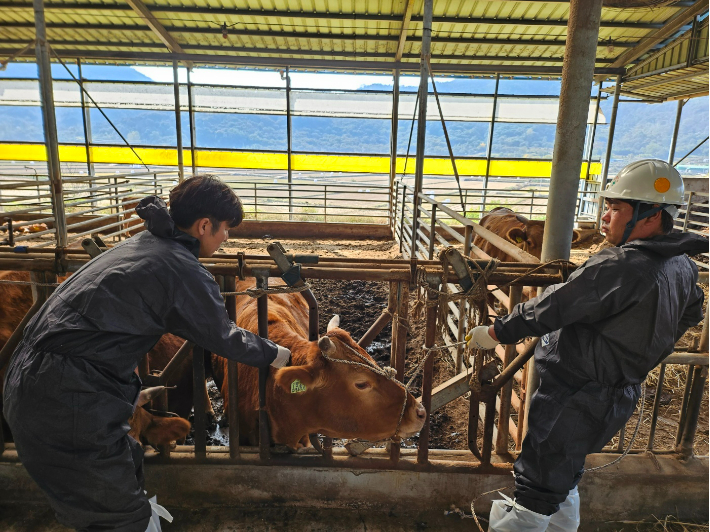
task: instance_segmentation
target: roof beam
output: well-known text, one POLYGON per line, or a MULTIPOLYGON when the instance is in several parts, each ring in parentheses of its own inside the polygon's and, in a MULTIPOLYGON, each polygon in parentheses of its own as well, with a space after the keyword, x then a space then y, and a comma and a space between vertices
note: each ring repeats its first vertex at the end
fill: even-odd
POLYGON ((698 15, 702 14, 708 10, 708 5, 707 0, 697 0, 693 5, 679 12, 668 20, 660 29, 643 39, 638 45, 622 54, 612 63, 611 67, 618 68, 625 67, 649 51, 655 46, 665 40, 673 36, 698 15))
MULTIPOLYGON (((126 2, 169 50, 174 53, 185 53, 178 42, 172 37, 166 29, 156 18, 141 0, 125 0, 126 2)), ((192 67, 189 62, 184 62, 188 69, 192 67)))
MULTIPOLYGON (((392 58, 392 53, 312 50, 296 50, 284 48, 256 48, 214 45, 193 45, 187 44, 182 46, 184 51, 211 51, 229 53, 242 53, 266 55, 327 56, 341 56, 355 58, 392 58)), ((563 64, 563 57, 524 56, 511 57, 500 55, 471 55, 465 56, 450 54, 432 54, 432 60, 454 60, 458 61, 465 59, 472 61, 502 61, 520 63, 528 62, 563 64)), ((58 49, 62 47, 79 47, 85 49, 99 47, 129 48, 144 49, 158 49, 163 47, 160 43, 147 43, 102 41, 70 40, 52 40, 52 46, 58 49)), ((0 40, 0 45, 14 46, 23 44, 25 40, 13 39, 0 40)), ((402 55, 402 60, 420 60, 420 54, 409 53, 402 55)), ((597 59, 596 64, 608 64, 613 61, 609 59, 597 59)), ((0 51, 0 55, 4 52, 0 51)))
POLYGON ((651 80, 642 84, 629 83, 630 90, 636 91, 660 85, 669 84, 679 81, 694 78, 703 78, 702 80, 706 81, 708 76, 708 71, 696 71, 698 70, 677 76, 671 75, 659 75, 649 76, 651 80))
MULTIPOLYGON (((204 15, 211 16, 217 18, 226 16, 237 17, 252 17, 285 19, 289 18, 300 19, 339 20, 357 22, 402 22, 402 17, 397 15, 381 14, 355 14, 324 12, 257 10, 230 8, 214 8, 194 6, 152 5, 150 9, 152 13, 170 13, 204 15)), ((494 25, 514 25, 566 27, 568 23, 567 19, 547 20, 503 18, 498 19, 490 18, 442 17, 433 17, 433 23, 487 24, 494 25)), ((45 5, 45 11, 82 10, 89 12, 99 11, 104 12, 130 11, 132 7, 121 4, 111 4, 95 3, 64 2, 45 5)), ((663 25, 658 23, 601 21, 600 27, 605 28, 650 29, 660 29, 663 25)), ((32 2, 26 2, 20 3, 9 0, 0 0, 0 8, 25 9, 32 9, 32 2)), ((423 17, 411 15, 411 23, 419 23, 423 22, 423 17)), ((679 7, 676 3, 673 7, 679 7)))
MULTIPOLYGON (((234 55, 196 54, 183 54, 94 50, 62 50, 62 57, 114 61, 141 61, 161 63, 170 63, 175 60, 212 65, 216 64, 284 68, 284 67, 323 69, 335 71, 348 71, 353 70, 390 72, 396 69, 411 72, 419 72, 420 63, 416 62, 336 60, 285 58, 249 57, 234 55)), ((494 74, 522 74, 560 76, 562 72, 562 66, 506 65, 444 64, 436 64, 437 74, 469 73, 494 74)), ((603 67, 595 69, 595 74, 606 75, 617 75, 621 73, 621 69, 611 69, 603 67)), ((23 55, 30 56, 34 53, 30 50, 23 55)))
POLYGON ((414 3, 414 0, 407 0, 407 4, 406 6, 399 38, 397 49, 395 56, 395 61, 400 61, 402 57, 404 50, 405 43, 407 38, 408 30, 410 22, 412 15, 412 11, 414 3))
MULTIPOLYGON (((234 33, 241 36, 301 39, 321 39, 358 41, 399 42, 399 37, 395 35, 357 34, 343 34, 304 32, 278 32, 255 30, 240 30, 234 33)), ((436 44, 472 44, 517 46, 565 47, 567 38, 551 39, 496 39, 465 37, 436 37, 436 44)), ((47 23, 48 30, 108 31, 138 31, 145 32, 150 30, 141 25, 115 25, 72 23, 47 23)), ((171 32, 189 34, 209 34, 221 36, 221 31, 217 26, 211 27, 182 27, 172 26, 164 29, 171 32)), ((33 24, 26 22, 0 22, 0 29, 34 28, 33 24)), ((613 46, 621 48, 629 48, 637 46, 638 42, 617 42, 613 46)), ((421 42, 421 36, 414 36, 409 41, 421 42)), ((600 41, 598 46, 606 46, 606 42, 600 41)))

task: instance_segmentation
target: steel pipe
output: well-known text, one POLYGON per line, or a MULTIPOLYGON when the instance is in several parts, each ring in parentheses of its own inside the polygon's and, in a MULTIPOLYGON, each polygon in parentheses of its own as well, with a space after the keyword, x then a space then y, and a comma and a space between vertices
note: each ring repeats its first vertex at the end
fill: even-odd
POLYGON ((194 436, 195 458, 199 460, 206 458, 206 399, 204 391, 205 387, 205 368, 204 361, 206 352, 204 348, 196 345, 193 349, 193 392, 194 414, 194 436))
MULTIPOLYGON (((261 461, 266 461, 270 460, 270 435, 268 413, 266 409, 266 402, 267 384, 269 373, 269 367, 259 369, 259 453, 261 461)), ((261 295, 257 300, 258 330, 258 334, 263 338, 268 338, 268 295, 261 295)), ((257 276, 257 289, 268 289, 268 283, 269 277, 264 274, 257 276)))
MULTIPOLYGON (((417 464, 428 464, 429 449, 431 406, 431 394, 433 386, 433 370, 434 356, 430 353, 424 364, 422 383, 422 404, 426 411, 426 418, 424 426, 420 432, 418 453, 417 458, 417 464)), ((430 348, 434 346, 436 339, 436 326, 438 310, 438 294, 432 290, 427 290, 427 295, 425 341, 424 348, 430 348)))
MULTIPOLYGON (((240 437, 239 428, 238 391, 238 361, 229 359, 227 363, 228 369, 228 400, 229 446, 230 458, 237 461, 240 457, 240 452, 239 441, 240 437)), ((228 294, 225 298, 225 304, 229 318, 232 322, 236 322, 237 317, 236 312, 236 296, 228 294)), ((232 292, 236 291, 236 279, 232 276, 228 276, 224 278, 224 288, 226 292, 232 292)))

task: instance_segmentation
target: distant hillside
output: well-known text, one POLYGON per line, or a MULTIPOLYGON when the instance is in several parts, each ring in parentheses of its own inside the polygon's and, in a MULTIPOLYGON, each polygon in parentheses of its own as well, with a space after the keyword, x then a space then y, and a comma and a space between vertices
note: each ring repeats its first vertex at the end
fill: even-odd
MULTIPOLYGON (((385 155, 389 153, 390 121, 386 120, 294 116, 293 121, 293 150, 298 151, 328 153, 360 153, 385 155)), ((613 173, 632 160, 650 157, 667 159, 676 108, 676 102, 660 104, 620 103, 610 169, 613 173)), ((242 150, 286 151, 286 116, 213 113, 196 113, 197 145, 201 147, 242 150)), ((556 125, 496 123, 491 154, 500 158, 552 158, 556 125)), ((106 113, 130 142, 137 145, 175 146, 174 113, 166 111, 107 109, 106 113)), ((0 141, 43 142, 40 108, 2 107, 0 111, 0 141)), ((708 135, 708 97, 692 99, 684 108, 676 155, 676 161, 708 135)), ((454 154, 460 157, 485 157, 489 124, 478 122, 446 122, 454 154)), ((80 110, 76 108, 57 108, 57 117, 60 143, 83 143, 83 129, 80 110)), ((500 94, 558 94, 560 81, 500 80, 500 94)), ((464 92, 491 93, 494 87, 494 80, 456 79, 436 84, 440 92, 464 92)), ((84 75, 95 79, 121 78, 139 81, 148 79, 133 69, 101 66, 85 66, 84 75)), ((434 120, 427 125, 426 155, 447 156, 448 152, 440 122, 434 120)), ((98 144, 122 144, 121 140, 95 108, 92 112, 93 141, 98 144)), ((412 129, 411 120, 400 120, 397 153, 406 154, 412 129)), ((608 136, 608 125, 599 125, 595 139, 594 160, 603 158, 608 136)), ((702 165, 708 162, 708 144, 684 162, 702 165)), ((15 64, 9 74, 15 78, 36 66, 15 64)), ((188 117, 183 113, 183 144, 189 147, 188 117)), ((600 104, 607 121, 611 118, 611 97, 600 104)), ((391 86, 372 84, 360 88, 372 90, 391 90, 391 86)), ((416 136, 414 132, 409 150, 410 157, 415 155, 416 136)))

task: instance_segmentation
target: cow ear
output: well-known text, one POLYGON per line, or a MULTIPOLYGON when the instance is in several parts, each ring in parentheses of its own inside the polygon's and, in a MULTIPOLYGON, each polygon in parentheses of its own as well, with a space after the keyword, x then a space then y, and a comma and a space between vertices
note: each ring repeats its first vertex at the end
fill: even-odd
POLYGON ((508 240, 514 243, 519 243, 524 242, 527 238, 527 233, 523 229, 515 227, 509 230, 506 236, 508 240))
POLYGON ((166 418, 154 416, 152 421, 142 434, 149 443, 153 446, 167 446, 173 441, 181 440, 189 434, 191 426, 187 420, 177 417, 170 417, 166 418))
POLYGON ((329 337, 323 335, 318 341, 318 346, 322 353, 326 355, 330 355, 336 353, 336 346, 329 337))
POLYGON ((286 393, 295 394, 299 394, 304 393, 314 386, 314 379, 308 370, 302 366, 291 366, 282 368, 276 371, 274 377, 276 384, 282 388, 286 393))
POLYGON ((339 315, 335 314, 328 324, 327 328, 327 332, 329 332, 334 329, 339 327, 340 323, 340 320, 339 315))

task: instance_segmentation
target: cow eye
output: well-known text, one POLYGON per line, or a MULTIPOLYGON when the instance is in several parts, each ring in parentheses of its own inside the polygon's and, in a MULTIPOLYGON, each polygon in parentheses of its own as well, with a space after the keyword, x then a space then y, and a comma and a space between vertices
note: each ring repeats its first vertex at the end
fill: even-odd
POLYGON ((360 390, 365 390, 371 387, 370 383, 366 381, 362 382, 355 383, 355 386, 360 390))

